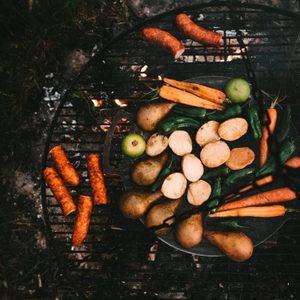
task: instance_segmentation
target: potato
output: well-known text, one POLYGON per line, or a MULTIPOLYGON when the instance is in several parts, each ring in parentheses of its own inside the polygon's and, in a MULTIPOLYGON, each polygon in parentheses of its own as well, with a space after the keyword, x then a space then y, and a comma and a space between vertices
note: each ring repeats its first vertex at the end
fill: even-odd
POLYGON ((253 151, 248 147, 242 147, 238 148, 235 148, 230 151, 230 156, 228 160, 226 161, 226 165, 232 170, 239 170, 244 168, 249 165, 254 161, 255 157, 255 155, 253 151))
POLYGON ((187 184, 187 180, 186 179, 182 173, 177 172, 171 174, 166 177, 162 185, 161 190, 164 196, 170 199, 176 199, 181 197, 184 193, 186 189, 187 184))
POLYGON ((209 121, 201 126, 197 132, 195 138, 197 143, 202 147, 208 143, 211 142, 220 140, 220 138, 218 134, 219 122, 212 120, 213 121, 209 121))
POLYGON ((227 141, 233 141, 238 139, 243 136, 247 132, 248 128, 248 124, 246 120, 243 118, 232 118, 225 121, 219 126, 218 133, 221 138, 227 141))
POLYGON ((169 137, 169 146, 176 155, 180 156, 184 156, 184 155, 192 152, 192 141, 190 136, 186 131, 180 130, 175 130, 169 137))
POLYGON ((149 156, 156 156, 163 152, 168 146, 169 140, 168 142, 168 137, 158 133, 154 133, 148 140, 146 146, 146 154, 149 156))
POLYGON ((193 154, 187 154, 183 156, 181 164, 183 173, 186 178, 187 179, 192 182, 194 182, 200 179, 204 172, 204 168, 199 158, 198 158, 193 154))
POLYGON ((211 142, 204 146, 200 153, 200 158, 202 162, 206 167, 210 168, 214 168, 219 166, 226 162, 229 159, 230 155, 230 150, 228 146, 225 142, 221 141, 217 141, 215 142, 211 142))
POLYGON ((212 190, 212 189, 209 183, 203 180, 199 180, 199 181, 191 183, 188 188, 187 199, 189 203, 196 206, 200 205, 204 202, 210 197, 212 190))

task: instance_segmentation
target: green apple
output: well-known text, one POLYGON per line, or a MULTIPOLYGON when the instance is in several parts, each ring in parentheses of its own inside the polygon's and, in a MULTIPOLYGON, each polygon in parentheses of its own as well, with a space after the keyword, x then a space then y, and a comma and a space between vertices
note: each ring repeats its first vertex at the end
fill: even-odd
POLYGON ((239 78, 234 78, 236 79, 232 79, 226 84, 225 88, 225 92, 228 98, 234 103, 241 103, 247 101, 250 95, 251 90, 250 85, 246 80, 239 78))
POLYGON ((145 150, 146 146, 145 140, 144 139, 141 135, 137 134, 129 134, 123 138, 121 146, 124 154, 130 157, 137 157, 143 154, 145 150))

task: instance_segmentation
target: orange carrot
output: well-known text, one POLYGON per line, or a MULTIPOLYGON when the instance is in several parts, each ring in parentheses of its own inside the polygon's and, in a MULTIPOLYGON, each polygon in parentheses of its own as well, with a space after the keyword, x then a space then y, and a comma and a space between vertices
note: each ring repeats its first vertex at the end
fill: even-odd
POLYGON ((80 179, 75 169, 67 157, 66 154, 61 145, 58 145, 53 148, 49 152, 59 172, 62 177, 68 184, 72 186, 76 186, 80 183, 80 179))
POLYGON ((92 198, 89 196, 85 196, 81 195, 79 196, 78 205, 78 211, 74 226, 72 237, 72 242, 73 246, 81 246, 81 245, 85 238, 88 232, 92 210, 93 205, 92 198))
POLYGON ((286 161, 284 165, 289 167, 292 168, 300 168, 300 157, 298 156, 294 156, 296 157, 293 157, 287 161, 286 161))
POLYGON ((255 206, 238 208, 229 210, 221 211, 209 214, 208 216, 211 217, 223 218, 228 217, 257 217, 262 218, 275 217, 284 216, 287 210, 284 206, 280 205, 272 205, 270 206, 255 206))
POLYGON ((266 114, 264 118, 264 122, 268 123, 270 123, 262 127, 262 137, 260 143, 260 166, 262 166, 266 163, 269 149, 268 148, 268 143, 269 135, 273 133, 275 129, 277 118, 277 112, 275 108, 271 107, 266 110, 266 114))
POLYGON ((54 168, 47 167, 43 172, 44 177, 46 182, 49 186, 54 195, 54 196, 61 205, 63 210, 64 215, 66 216, 75 211, 76 210, 76 206, 73 201, 71 194, 68 191, 63 181, 55 170, 54 168))
POLYGON ((94 203, 95 205, 100 204, 107 204, 108 202, 107 193, 104 178, 102 171, 100 167, 100 155, 96 154, 88 154, 86 160, 87 160, 87 164, 89 175, 90 182, 93 193, 94 198, 93 196, 94 203))
POLYGON ((264 192, 246 197, 241 199, 228 202, 220 206, 217 210, 218 211, 222 211, 239 208, 260 205, 265 205, 283 202, 294 200, 296 197, 296 193, 291 189, 287 187, 283 187, 285 188, 280 188, 264 192))

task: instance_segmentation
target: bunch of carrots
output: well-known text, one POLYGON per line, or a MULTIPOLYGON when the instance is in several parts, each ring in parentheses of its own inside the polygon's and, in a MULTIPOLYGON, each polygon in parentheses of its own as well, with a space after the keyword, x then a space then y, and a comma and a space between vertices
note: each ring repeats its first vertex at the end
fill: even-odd
POLYGON ((80 246, 83 242, 88 232, 91 214, 93 205, 104 204, 108 203, 107 193, 105 185, 104 178, 100 165, 100 158, 99 154, 89 154, 86 159, 90 182, 93 194, 93 198, 85 195, 80 195, 78 199, 78 207, 74 202, 72 195, 69 192, 64 182, 73 187, 80 185, 80 179, 74 167, 69 160, 61 145, 58 145, 50 150, 50 154, 55 164, 56 168, 48 167, 43 171, 43 174, 46 182, 49 186, 54 195, 54 196, 61 205, 63 212, 66 217, 77 210, 77 214, 72 235, 72 244, 75 246, 80 246))
MULTIPOLYGON (((279 203, 290 201, 295 199, 297 196, 296 192, 290 188, 286 187, 282 187, 242 198, 240 194, 230 195, 225 203, 217 208, 215 212, 208 215, 210 217, 224 218, 225 217, 264 217, 262 218, 283 216, 288 212, 296 210, 289 209, 282 205, 276 205, 279 203)), ((277 119, 276 101, 274 101, 266 111, 264 117, 264 123, 262 127, 262 136, 260 142, 260 166, 264 166, 267 161, 269 153, 269 139, 275 130, 277 119)), ((255 181, 254 183, 239 190, 240 193, 250 190, 256 186, 263 186, 273 181, 273 175, 269 175, 255 181)), ((285 166, 296 169, 300 167, 300 156, 295 156, 284 163, 285 166)))

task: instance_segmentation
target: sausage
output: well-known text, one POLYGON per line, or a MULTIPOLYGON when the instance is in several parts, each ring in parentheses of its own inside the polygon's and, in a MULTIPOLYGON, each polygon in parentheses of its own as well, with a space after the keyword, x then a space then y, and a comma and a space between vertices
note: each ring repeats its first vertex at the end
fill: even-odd
POLYGON ((175 59, 177 59, 182 55, 185 50, 185 48, 183 44, 178 39, 168 32, 160 29, 158 28, 144 28, 143 31, 143 35, 146 40, 154 44, 156 44, 164 48, 170 52, 171 52, 175 59))
POLYGON ((49 152, 59 172, 62 177, 68 184, 72 186, 76 186, 80 183, 80 179, 75 169, 67 157, 66 154, 61 145, 59 145, 52 148, 49 152))
POLYGON ((72 237, 72 245, 75 246, 81 246, 81 245, 86 237, 89 227, 93 204, 92 202, 92 198, 89 196, 80 195, 79 197, 78 204, 78 210, 74 226, 72 237))
POLYGON ((176 16, 176 22, 178 27, 188 36, 195 41, 199 42, 200 43, 211 45, 218 47, 222 46, 221 45, 222 38, 222 34, 211 31, 204 28, 195 23, 190 19, 188 15, 182 13, 176 16))
POLYGON ((94 198, 93 196, 94 203, 95 205, 100 204, 107 204, 108 202, 107 193, 103 174, 100 167, 100 155, 96 154, 90 154, 88 155, 87 156, 87 165, 89 176, 91 186, 93 193, 94 198))
POLYGON ((66 216, 75 211, 76 210, 76 206, 73 200, 71 195, 68 191, 63 181, 55 170, 54 168, 48 167, 43 171, 43 174, 46 182, 49 186, 54 195, 54 196, 60 204, 61 204, 64 215, 66 216))

